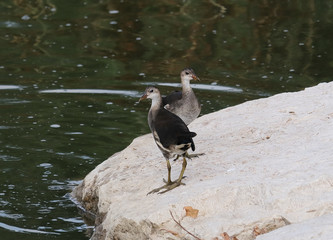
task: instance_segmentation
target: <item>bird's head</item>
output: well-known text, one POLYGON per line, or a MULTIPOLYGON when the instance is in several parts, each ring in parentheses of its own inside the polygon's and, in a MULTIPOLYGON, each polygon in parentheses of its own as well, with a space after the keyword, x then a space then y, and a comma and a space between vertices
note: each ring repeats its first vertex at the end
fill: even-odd
POLYGON ((200 81, 200 80, 196 75, 194 72, 194 70, 190 68, 184 68, 186 69, 182 70, 180 75, 181 75, 182 82, 183 81, 191 81, 192 79, 196 81, 200 81))
POLYGON ((159 98, 160 96, 160 90, 159 92, 158 88, 154 87, 147 87, 145 91, 143 96, 138 100, 141 101, 148 98, 151 99, 159 98))

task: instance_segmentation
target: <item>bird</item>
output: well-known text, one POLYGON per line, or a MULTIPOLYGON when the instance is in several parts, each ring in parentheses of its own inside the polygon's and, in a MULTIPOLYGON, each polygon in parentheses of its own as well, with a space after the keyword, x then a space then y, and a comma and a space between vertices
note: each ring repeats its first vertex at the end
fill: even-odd
POLYGON ((193 121, 199 116, 201 110, 201 106, 190 85, 190 81, 192 80, 201 81, 195 74, 193 69, 189 68, 184 68, 180 74, 182 87, 182 91, 176 91, 162 98, 162 103, 163 101, 164 108, 180 117, 184 121, 187 126, 193 121))
POLYGON ((168 172, 168 176, 167 181, 164 180, 165 184, 161 187, 154 189, 147 194, 156 193, 165 193, 181 185, 185 185, 181 181, 183 178, 187 163, 186 158, 187 150, 191 148, 195 152, 195 145, 192 138, 194 138, 197 134, 189 130, 187 126, 181 118, 167 110, 163 107, 161 94, 158 88, 154 87, 147 87, 143 95, 139 101, 141 101, 148 98, 152 100, 151 106, 148 115, 148 124, 149 126, 156 144, 166 160, 168 172), (183 158, 182 169, 178 178, 176 181, 171 181, 171 167, 169 159, 176 156, 182 156, 183 158))

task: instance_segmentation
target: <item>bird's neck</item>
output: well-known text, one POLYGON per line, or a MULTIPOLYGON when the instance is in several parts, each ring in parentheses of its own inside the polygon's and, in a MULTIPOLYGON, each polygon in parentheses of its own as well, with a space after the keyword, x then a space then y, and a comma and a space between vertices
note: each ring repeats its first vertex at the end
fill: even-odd
POLYGON ((155 120, 158 113, 161 108, 163 108, 162 103, 162 99, 160 95, 158 98, 156 98, 152 99, 152 103, 148 114, 148 123, 151 130, 153 131, 153 123, 155 120))
POLYGON ((160 95, 159 97, 157 97, 153 99, 152 98, 152 102, 150 110, 151 111, 153 112, 158 110, 158 108, 159 110, 162 104, 162 99, 160 95))
POLYGON ((190 93, 193 91, 190 85, 190 81, 182 81, 182 90, 183 94, 190 93))

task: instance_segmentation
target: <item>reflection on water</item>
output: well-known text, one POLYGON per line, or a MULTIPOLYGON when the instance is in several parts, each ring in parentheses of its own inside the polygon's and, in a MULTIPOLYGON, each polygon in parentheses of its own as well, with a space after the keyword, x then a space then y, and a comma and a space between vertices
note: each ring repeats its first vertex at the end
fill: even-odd
POLYGON ((308 1, 270 2, 258 0, 250 1, 237 0, 222 6, 218 1, 98 1, 17 1, 3 0, 0 5, 0 48, 1 52, 0 77, 0 227, 1 239, 48 239, 54 237, 58 239, 87 239, 92 229, 85 224, 78 211, 77 207, 68 194, 86 174, 112 154, 126 147, 135 137, 149 132, 147 121, 147 111, 149 103, 137 103, 147 85, 158 85, 163 94, 180 89, 179 72, 186 67, 192 66, 202 81, 192 85, 202 105, 202 115, 207 113, 250 100, 273 95, 280 92, 300 90, 324 81, 330 81, 332 74, 331 34, 332 4, 328 1, 308 1))

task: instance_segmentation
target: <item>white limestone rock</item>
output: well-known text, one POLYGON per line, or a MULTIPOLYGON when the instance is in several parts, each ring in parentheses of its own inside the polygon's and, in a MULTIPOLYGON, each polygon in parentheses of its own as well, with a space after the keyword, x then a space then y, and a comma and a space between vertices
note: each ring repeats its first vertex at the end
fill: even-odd
MULTIPOLYGON (((194 239, 176 224, 170 214, 170 210, 183 227, 201 239, 210 240, 214 238, 220 239, 223 232, 236 236, 240 240, 254 239, 259 233, 258 239, 269 240, 274 238, 264 237, 279 231, 286 231, 283 236, 293 235, 297 228, 303 228, 302 222, 308 221, 316 226, 325 228, 321 216, 333 213, 333 83, 323 83, 300 92, 279 94, 268 98, 251 101, 213 113, 202 116, 189 125, 189 129, 198 134, 194 139, 196 146, 196 153, 205 153, 205 155, 189 161, 185 173, 187 177, 182 181, 186 184, 164 194, 145 195, 151 190, 164 184, 162 178, 168 176, 165 160, 149 134, 137 138, 124 150, 112 156, 90 172, 79 186, 75 188, 72 194, 83 207, 96 215, 96 228, 92 239, 159 239, 194 239), (196 219, 185 216, 184 206, 190 206, 200 211, 196 219)), ((172 162, 172 178, 177 179, 181 167, 181 161, 172 162)), ((333 236, 332 228, 326 230, 333 236)), ((312 238, 304 236, 303 240, 312 238)))
POLYGON ((256 240, 274 240, 278 239, 299 240, 314 239, 318 240, 319 239, 327 240, 333 238, 333 214, 328 214, 321 216, 317 217, 304 221, 304 222, 292 224, 287 226, 257 237, 256 240))

